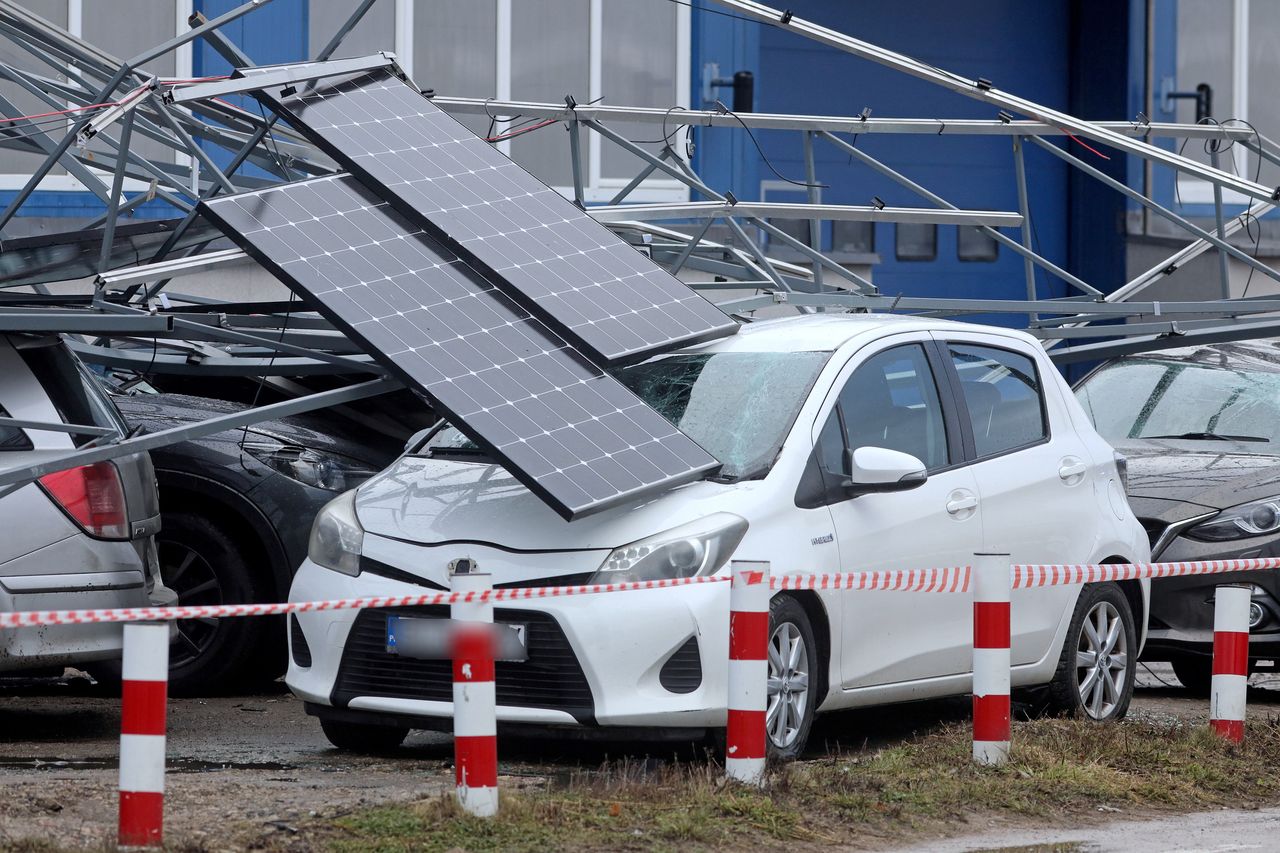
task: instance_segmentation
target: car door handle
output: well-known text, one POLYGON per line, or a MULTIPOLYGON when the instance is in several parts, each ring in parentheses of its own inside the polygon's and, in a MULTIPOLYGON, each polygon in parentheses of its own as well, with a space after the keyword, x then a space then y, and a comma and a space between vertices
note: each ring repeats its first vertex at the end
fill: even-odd
POLYGON ((1070 480, 1081 476, 1085 474, 1087 470, 1086 462, 1080 461, 1073 462, 1065 461, 1058 471, 1058 476, 1063 480, 1070 480))
POLYGON ((958 497, 948 501, 946 505, 946 509, 948 513, 954 515, 976 508, 978 504, 978 500, 976 496, 970 494, 958 497))

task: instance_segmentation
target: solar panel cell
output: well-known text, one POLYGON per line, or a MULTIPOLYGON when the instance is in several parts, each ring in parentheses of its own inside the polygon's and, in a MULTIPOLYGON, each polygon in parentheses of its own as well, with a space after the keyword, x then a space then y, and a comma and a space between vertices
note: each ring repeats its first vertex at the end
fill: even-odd
POLYGON ((566 518, 601 509, 650 490, 694 479, 718 467, 716 461, 620 383, 581 356, 546 325, 493 285, 487 275, 389 207, 352 176, 338 175, 205 201, 203 210, 233 239, 291 286, 314 301, 328 317, 434 403, 448 418, 502 460, 509 470, 566 518))
POLYGON ((399 210, 499 276, 498 282, 584 349, 609 362, 732 334, 737 325, 707 301, 439 109, 386 69, 310 88, 282 99, 266 92, 263 99, 369 186, 382 188, 399 210))

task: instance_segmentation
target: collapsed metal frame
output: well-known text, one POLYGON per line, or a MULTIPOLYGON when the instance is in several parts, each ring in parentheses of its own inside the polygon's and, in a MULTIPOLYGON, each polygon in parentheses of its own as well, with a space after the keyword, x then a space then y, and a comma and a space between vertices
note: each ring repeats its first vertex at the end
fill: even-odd
MULTIPOLYGON (((1222 298, 1183 302, 1135 301, 1136 296, 1210 248, 1219 252, 1225 294, 1227 256, 1280 283, 1280 274, 1226 240, 1277 205, 1280 188, 1269 188, 1150 144, 1152 139, 1228 139, 1279 165, 1280 146, 1248 128, 1144 122, 1087 122, 816 25, 750 0, 715 0, 736 12, 1028 117, 984 120, 898 119, 731 113, 727 111, 520 102, 435 96, 435 104, 457 116, 520 117, 562 124, 568 131, 573 198, 585 208, 586 132, 639 158, 643 167, 607 204, 587 209, 674 273, 699 273, 717 280, 691 284, 707 292, 757 290, 757 295, 720 301, 721 308, 745 320, 757 309, 786 303, 797 310, 892 311, 951 316, 998 313, 1022 315, 1060 364, 1183 343, 1221 341, 1280 333, 1280 298, 1222 298), (1169 258, 1108 295, 1034 250, 1025 161, 1026 145, 1038 146, 1185 231, 1195 239, 1169 258), (820 222, 836 220, 969 224, 1023 258, 1027 299, 887 297, 869 280, 822 251, 820 222), (743 132, 788 130, 800 134, 807 186, 805 203, 743 202, 704 183, 670 140, 656 153, 609 127, 615 123, 731 128, 743 132), (840 136, 874 133, 1008 137, 1019 206, 1018 211, 966 211, 840 136), (1077 135, 1208 181, 1217 189, 1215 228, 1206 230, 1047 140, 1077 135), (920 197, 927 208, 824 204, 817 183, 816 147, 826 144, 920 197), (695 201, 664 204, 629 204, 632 193, 655 174, 679 182, 695 201), (1037 269, 1066 283, 1079 295, 1054 299, 1037 298, 1037 269), (1257 201, 1237 217, 1225 217, 1220 189, 1240 192, 1257 201), (809 242, 798 239, 773 223, 782 218, 809 222, 809 242), (791 249, 803 263, 785 263, 769 256, 764 241, 791 249), (707 238, 715 222, 729 231, 732 245, 707 238), (1114 339, 1060 347, 1065 341, 1114 339)), ((14 104, 0 95, 0 147, 43 154, 43 161, 0 217, 0 235, 53 168, 60 166, 102 200, 107 210, 88 226, 104 228, 98 270, 91 296, 52 299, 41 286, 26 294, 0 290, 0 332, 44 332, 90 336, 69 342, 86 360, 115 369, 179 375, 268 377, 289 388, 287 377, 348 375, 373 379, 150 436, 114 441, 97 434, 89 447, 40 465, 0 472, 0 489, 9 488, 53 470, 379 394, 398 387, 378 364, 317 316, 291 302, 233 303, 181 294, 168 287, 173 278, 245 261, 240 250, 175 249, 197 219, 195 199, 336 171, 336 165, 269 112, 244 109, 221 99, 267 85, 306 85, 318 78, 395 64, 391 53, 340 60, 330 59, 376 0, 362 0, 311 63, 199 81, 160 80, 140 70, 141 65, 201 38, 237 69, 254 65, 219 29, 272 0, 252 0, 210 21, 193 15, 191 29, 122 62, 6 0, 0 0, 0 34, 49 67, 46 75, 0 63, 0 75, 54 110, 76 113, 58 130, 22 117, 14 104), (124 269, 108 268, 118 221, 153 197, 171 204, 184 217, 148 263, 124 269), (148 159, 133 149, 134 138, 161 144, 179 157, 148 159), (146 189, 126 199, 128 181, 142 182, 146 189), (210 147, 231 155, 220 167, 210 147)))

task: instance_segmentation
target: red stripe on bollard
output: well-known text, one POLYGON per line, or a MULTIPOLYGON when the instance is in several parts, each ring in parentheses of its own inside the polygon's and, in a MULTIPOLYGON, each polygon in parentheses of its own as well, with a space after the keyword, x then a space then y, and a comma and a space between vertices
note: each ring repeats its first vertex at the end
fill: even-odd
POLYGON ((734 759, 762 759, 766 758, 765 712, 729 709, 726 742, 729 753, 734 759))
POLYGON ((1214 631, 1212 675, 1231 675, 1248 676, 1248 655, 1249 635, 1248 631, 1214 631))
POLYGON ((1009 648, 1011 635, 1010 622, 1010 605, 1008 601, 1000 602, 974 601, 974 647, 981 649, 1000 649, 1009 648))
POLYGON ((1211 720, 1210 723, 1211 730, 1229 741, 1236 743, 1243 743, 1244 735, 1244 721, 1240 720, 1211 720))
POLYGON ((1011 724, 1010 702, 1007 695, 978 696, 973 695, 973 724, 975 741, 985 741, 1006 742, 1010 740, 1011 724))
POLYGON ((122 847, 162 846, 162 839, 164 793, 119 791, 119 818, 118 843, 122 847))
POLYGON ((730 633, 729 654, 730 660, 767 660, 769 612, 730 612, 730 633))
POLYGON ((458 682, 490 682, 495 680, 495 666, 492 633, 488 626, 476 626, 462 623, 455 626, 455 634, 453 638, 453 681, 458 682))
POLYGON ((455 779, 458 786, 495 788, 497 784, 497 759, 496 738, 491 736, 455 736, 455 779))
POLYGON ((164 736, 166 732, 167 681, 139 681, 127 680, 122 682, 122 706, 121 733, 125 735, 155 735, 164 736))

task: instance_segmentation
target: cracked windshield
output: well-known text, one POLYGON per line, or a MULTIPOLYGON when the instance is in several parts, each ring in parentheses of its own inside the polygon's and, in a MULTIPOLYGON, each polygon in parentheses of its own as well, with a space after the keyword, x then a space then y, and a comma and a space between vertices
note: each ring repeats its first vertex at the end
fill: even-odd
POLYGON ((1108 440, 1172 438, 1191 440, 1220 440, 1266 442, 1280 442, 1280 373, 1234 370, 1149 359, 1130 359, 1101 370, 1077 389, 1077 397, 1102 436, 1108 440))
MULTIPOLYGON (((673 354, 609 371, 621 382, 724 464, 720 477, 738 479, 762 476, 769 470, 800 407, 830 353, 820 352, 740 352, 673 354)), ((432 455, 479 454, 483 452, 454 428, 448 426, 435 434, 426 444, 432 455)))

